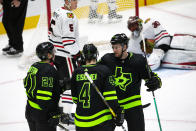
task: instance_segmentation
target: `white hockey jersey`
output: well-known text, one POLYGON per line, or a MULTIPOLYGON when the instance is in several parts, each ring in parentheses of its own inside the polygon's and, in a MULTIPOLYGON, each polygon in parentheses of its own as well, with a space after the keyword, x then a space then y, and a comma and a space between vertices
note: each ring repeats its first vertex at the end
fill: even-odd
POLYGON ((157 47, 163 44, 170 45, 170 38, 171 40, 169 33, 163 28, 159 22, 160 21, 157 21, 149 18, 144 22, 143 27, 143 34, 145 39, 153 39, 155 42, 155 47, 157 47))
POLYGON ((79 51, 80 50, 78 41, 79 37, 78 24, 78 20, 76 16, 72 11, 67 10, 63 7, 56 9, 53 14, 53 16, 51 19, 51 23, 49 31, 49 41, 55 46, 56 50, 56 55, 59 56, 66 57, 70 57, 73 55, 77 54, 79 51))

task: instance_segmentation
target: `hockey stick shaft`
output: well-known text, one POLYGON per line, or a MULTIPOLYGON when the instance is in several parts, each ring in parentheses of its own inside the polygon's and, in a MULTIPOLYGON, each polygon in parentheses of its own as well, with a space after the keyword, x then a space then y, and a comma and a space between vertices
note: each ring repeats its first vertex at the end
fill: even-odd
MULTIPOLYGON (((143 36, 143 32, 141 32, 141 36, 142 38, 144 51, 142 52, 144 52, 144 56, 147 64, 148 71, 149 79, 151 78, 150 69, 150 67, 149 67, 146 55, 146 44, 143 36)), ((152 92, 153 98, 156 111, 156 113, 157 117, 160 130, 161 131, 162 131, 162 129, 159 115, 157 106, 156 101, 155 95, 153 90, 152 92)))
MULTIPOLYGON (((115 119, 117 117, 114 111, 113 110, 109 105, 107 101, 106 101, 101 93, 98 88, 90 77, 88 73, 89 72, 86 72, 84 73, 87 78, 90 82, 92 84, 93 88, 95 88, 96 91, 99 95, 104 103, 109 109, 115 119)), ((125 131, 127 130, 125 128, 122 124, 122 129, 125 131)))

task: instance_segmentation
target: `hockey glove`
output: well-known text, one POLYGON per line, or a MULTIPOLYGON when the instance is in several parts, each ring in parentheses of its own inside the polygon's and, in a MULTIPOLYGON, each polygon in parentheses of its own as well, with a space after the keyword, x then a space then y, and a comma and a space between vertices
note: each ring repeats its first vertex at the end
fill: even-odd
POLYGON ((63 113, 61 118, 61 122, 64 124, 71 125, 69 124, 74 125, 74 114, 63 113))
POLYGON ((160 78, 156 75, 155 75, 151 77, 151 79, 146 80, 145 86, 149 87, 148 88, 147 91, 154 91, 159 88, 161 88, 162 83, 160 78))
POLYGON ((59 112, 52 112, 51 114, 50 112, 50 117, 48 121, 51 126, 57 126, 59 124, 61 117, 61 113, 59 112))
POLYGON ((116 118, 114 118, 115 125, 118 126, 122 126, 122 125, 124 121, 124 110, 122 108, 118 108, 117 112, 116 113, 116 118))
POLYGON ((59 80, 59 84, 61 88, 61 95, 64 91, 69 90, 71 89, 71 82, 70 78, 64 77, 64 79, 63 80, 59 80))
POLYGON ((84 62, 84 58, 81 51, 79 51, 76 55, 72 55, 73 59, 77 62, 77 65, 78 67, 85 64, 84 62))

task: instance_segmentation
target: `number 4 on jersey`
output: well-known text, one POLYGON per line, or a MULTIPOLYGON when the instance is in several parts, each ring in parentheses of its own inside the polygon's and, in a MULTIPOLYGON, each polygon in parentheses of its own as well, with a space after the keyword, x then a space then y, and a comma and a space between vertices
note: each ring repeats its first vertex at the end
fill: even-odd
POLYGON ((90 108, 90 82, 86 82, 84 83, 79 95, 79 102, 83 102, 83 108, 90 108))

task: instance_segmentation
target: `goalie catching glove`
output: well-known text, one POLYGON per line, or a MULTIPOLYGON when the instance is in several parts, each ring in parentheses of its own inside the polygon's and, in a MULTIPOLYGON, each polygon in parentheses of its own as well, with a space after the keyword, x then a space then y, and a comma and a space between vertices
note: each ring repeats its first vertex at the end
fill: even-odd
POLYGON ((149 87, 148 88, 147 91, 154 91, 158 89, 159 88, 161 88, 162 84, 161 79, 157 76, 158 75, 154 73, 154 75, 149 79, 145 81, 145 86, 149 87))

